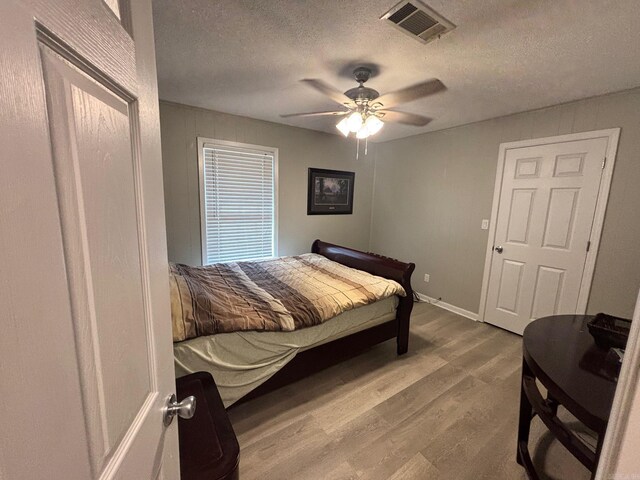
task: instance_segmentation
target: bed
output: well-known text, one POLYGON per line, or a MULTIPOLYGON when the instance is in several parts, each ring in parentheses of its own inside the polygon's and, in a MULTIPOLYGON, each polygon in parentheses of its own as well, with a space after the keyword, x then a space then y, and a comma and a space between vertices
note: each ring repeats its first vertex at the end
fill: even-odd
MULTIPOLYGON (((374 301, 361 298, 369 296, 369 291, 354 287, 352 292, 343 293, 357 306, 332 317, 331 309, 323 315, 331 317, 315 325, 304 313, 308 307, 305 295, 296 298, 296 292, 292 291, 288 309, 301 308, 296 318, 300 317, 303 325, 290 331, 283 331, 294 328, 288 315, 279 314, 265 320, 262 326, 266 331, 255 331, 251 325, 215 325, 205 322, 198 326, 201 331, 196 335, 188 335, 174 324, 174 340, 181 340, 174 343, 176 373, 178 377, 199 371, 208 371, 213 375, 226 407, 265 393, 357 354, 377 343, 394 338, 397 343, 397 355, 407 353, 410 316, 413 305, 413 293, 410 280, 415 265, 375 254, 363 252, 316 240, 311 247, 312 254, 284 258, 308 268, 320 269, 325 275, 334 272, 337 278, 347 270, 356 269, 354 278, 363 283, 368 280, 374 287, 366 286, 371 291, 378 289, 384 298, 374 301), (389 291, 389 285, 396 285, 399 290, 389 291), (322 269, 311 263, 321 264, 322 269)), ((243 269, 250 273, 248 264, 242 263, 243 269)), ((190 299, 187 303, 187 307, 199 301, 190 299)), ((230 283, 223 274, 221 283, 230 283)), ((222 293, 228 293, 228 285, 222 285, 225 289, 222 293)), ((256 282, 264 281, 263 276, 258 276, 256 282)), ((302 292, 308 296, 312 292, 308 289, 302 292)), ((328 302, 323 308, 332 307, 328 302)), ((242 309, 236 316, 242 316, 242 309)))

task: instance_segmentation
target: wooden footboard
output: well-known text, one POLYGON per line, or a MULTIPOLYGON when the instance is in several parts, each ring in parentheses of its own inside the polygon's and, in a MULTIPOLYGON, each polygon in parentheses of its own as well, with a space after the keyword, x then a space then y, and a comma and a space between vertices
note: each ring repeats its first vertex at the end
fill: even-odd
POLYGON ((338 263, 398 282, 405 290, 407 295, 400 298, 396 318, 398 327, 397 334, 397 352, 400 356, 408 351, 408 343, 411 311, 413 307, 413 291, 411 285, 411 276, 415 268, 415 263, 406 263, 373 253, 364 252, 324 242, 320 240, 315 240, 312 246, 312 252, 322 255, 338 263))

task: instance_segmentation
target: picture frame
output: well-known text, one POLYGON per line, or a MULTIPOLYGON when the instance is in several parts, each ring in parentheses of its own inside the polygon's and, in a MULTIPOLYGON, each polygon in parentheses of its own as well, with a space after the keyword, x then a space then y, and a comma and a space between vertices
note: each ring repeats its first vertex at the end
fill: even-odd
POLYGON ((328 215, 353 214, 353 198, 355 178, 355 172, 344 171, 313 168, 308 168, 308 192, 307 215, 328 215))

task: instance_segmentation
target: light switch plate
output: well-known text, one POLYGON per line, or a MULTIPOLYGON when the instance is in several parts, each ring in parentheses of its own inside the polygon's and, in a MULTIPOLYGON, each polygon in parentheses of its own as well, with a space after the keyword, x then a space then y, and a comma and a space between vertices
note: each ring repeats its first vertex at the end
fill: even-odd
POLYGON ((483 219, 481 225, 481 229, 486 230, 489 228, 489 220, 487 219, 483 219))
POLYGON ((424 282, 428 283, 430 280, 430 275, 428 274, 424 274, 424 282))

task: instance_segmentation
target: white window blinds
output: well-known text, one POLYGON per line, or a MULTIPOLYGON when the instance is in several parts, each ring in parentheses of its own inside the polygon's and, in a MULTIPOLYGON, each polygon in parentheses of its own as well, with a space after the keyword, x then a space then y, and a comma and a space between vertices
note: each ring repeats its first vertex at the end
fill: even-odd
POLYGON ((260 149, 260 147, 232 146, 213 143, 201 142, 201 150, 202 168, 201 173, 203 264, 232 261, 249 260, 273 257, 275 253, 275 240, 274 236, 275 224, 275 172, 276 152, 272 149, 260 149))

